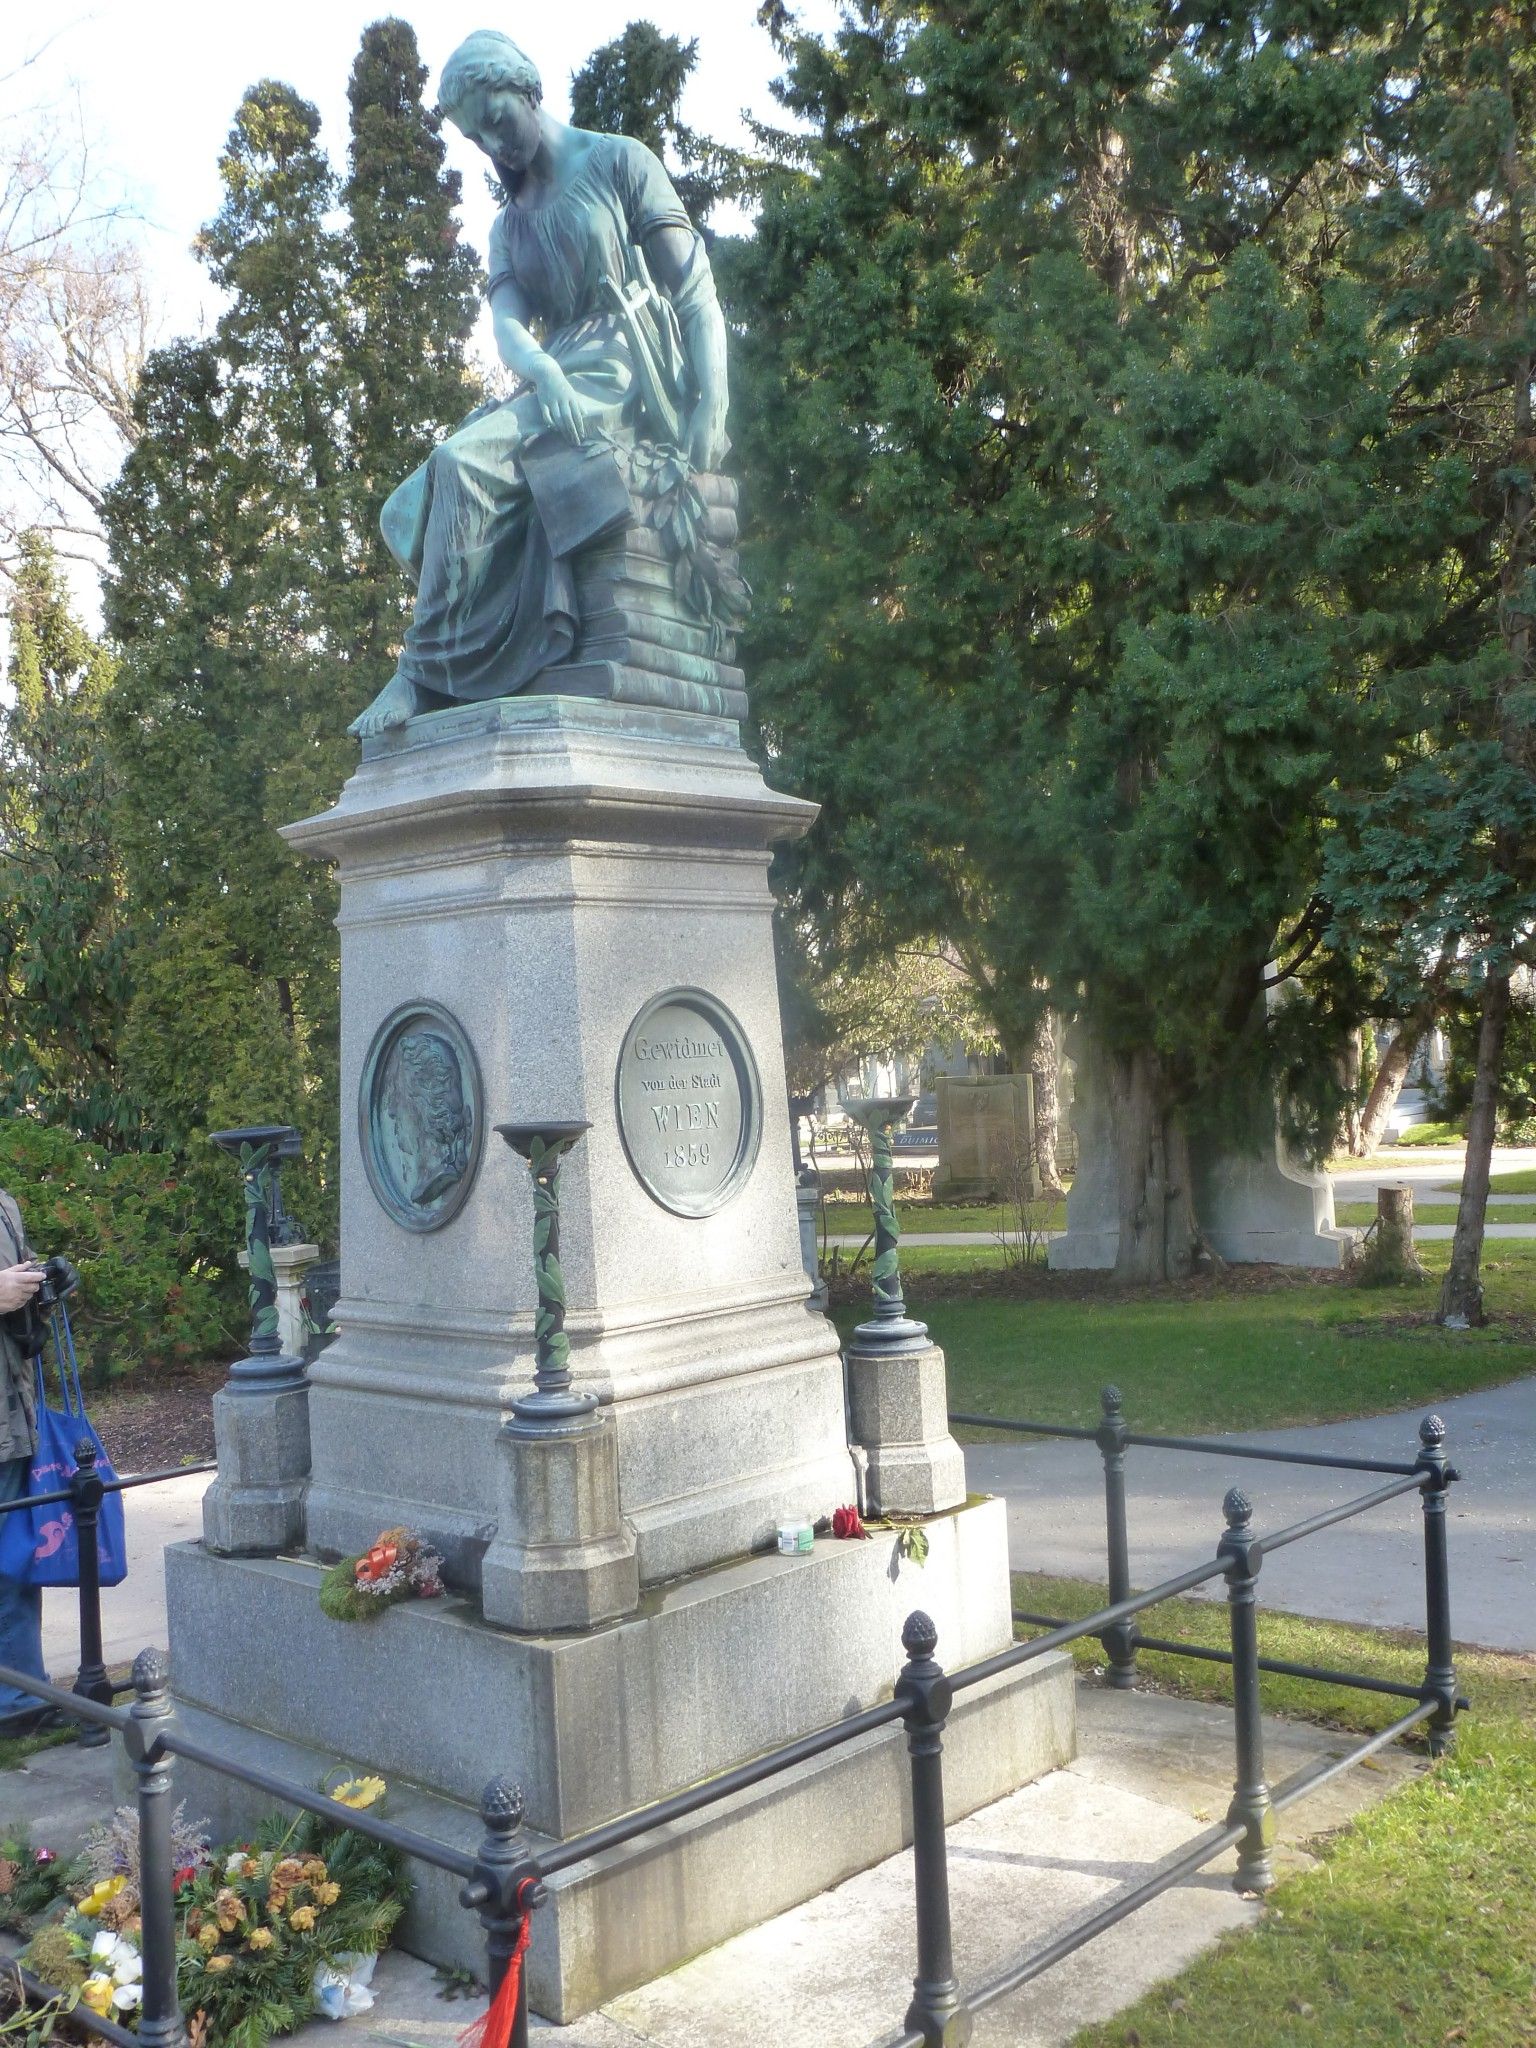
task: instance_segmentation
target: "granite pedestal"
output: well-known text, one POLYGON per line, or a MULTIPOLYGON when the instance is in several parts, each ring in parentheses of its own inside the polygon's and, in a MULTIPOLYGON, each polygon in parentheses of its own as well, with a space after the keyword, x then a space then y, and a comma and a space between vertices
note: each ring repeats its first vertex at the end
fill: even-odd
MULTIPOLYGON (((809 1305, 796 1206, 767 878, 771 844, 806 829, 813 807, 770 790, 727 719, 598 697, 533 696, 438 713, 369 743, 335 810, 289 829, 290 842, 338 867, 342 969, 341 1332, 313 1365, 303 1530, 286 1555, 230 1558, 199 1544, 167 1552, 169 1636, 179 1710, 214 1747, 312 1785, 336 1762, 383 1773, 396 1811, 447 1842, 475 1842, 480 1790, 501 1773, 521 1783, 534 1839, 563 1840, 891 1696, 909 1611, 928 1610, 950 1667, 993 1654, 1011 1641, 1006 1525, 1000 1502, 964 1505, 958 1453, 911 1510, 938 1509, 923 1570, 902 1561, 891 1536, 776 1555, 776 1525, 825 1518, 857 1494, 837 1331, 809 1305), (404 1523, 442 1552, 449 1595, 348 1627, 320 1613, 322 1567, 404 1523), (549 1300, 559 1300, 573 1383, 534 1422, 535 1179, 491 1127, 583 1129, 558 1170, 558 1238, 543 1207, 544 1369, 554 1374, 549 1300)), ((538 1915, 530 1968, 535 2009, 565 2019, 890 1853, 903 1837, 906 1764, 898 1728, 562 1875, 538 1915)), ((965 1812, 1060 1762, 1072 1743, 1070 1669, 1063 1659, 1005 1675, 963 1697, 949 1738, 951 1810, 965 1812)), ((924 1345, 911 1381, 872 1392, 873 1433, 929 1473, 944 1412, 942 1361, 924 1345)), ((450 1883, 421 1870, 405 1940, 431 1960, 475 1964, 479 1932, 450 1883)), ((187 1795, 223 1831, 250 1815, 238 1787, 198 1772, 187 1795)), ((636 604, 648 555, 629 538, 613 571, 636 604)))
MULTIPOLYGON (((1011 1637, 1004 1503, 990 1499, 926 1523, 931 1549, 921 1569, 901 1559, 890 1535, 866 1543, 822 1540, 805 1556, 760 1555, 690 1576, 652 1595, 636 1617, 589 1631, 541 1638, 488 1628, 472 1602, 457 1598, 396 1608, 370 1624, 331 1623, 318 1610, 319 1566, 301 1559, 221 1560, 190 1544, 167 1551, 172 1670, 184 1725, 220 1751, 311 1784, 340 1759, 386 1776, 392 1815, 448 1843, 475 1848, 482 1832, 474 1807, 483 1783, 503 1771, 522 1783, 532 1844, 564 1839, 891 1696, 905 1615, 919 1605, 937 1621, 940 1657, 952 1668, 999 1650, 1011 1637)), ((909 1835, 905 1738, 898 1725, 557 1877, 535 1921, 529 1988, 536 2011, 565 2021, 894 1851, 909 1835)), ((1075 1741, 1070 1660, 1054 1655, 961 1695, 945 1737, 946 1802, 956 1818, 1070 1758, 1075 1741)), ((477 1922, 457 1904, 456 1883, 413 1868, 416 1890, 403 1934, 407 1947, 436 1961, 482 1966, 477 1922)), ((228 1779, 178 1766, 178 1788, 219 1833, 239 1829, 266 1803, 228 1779)))

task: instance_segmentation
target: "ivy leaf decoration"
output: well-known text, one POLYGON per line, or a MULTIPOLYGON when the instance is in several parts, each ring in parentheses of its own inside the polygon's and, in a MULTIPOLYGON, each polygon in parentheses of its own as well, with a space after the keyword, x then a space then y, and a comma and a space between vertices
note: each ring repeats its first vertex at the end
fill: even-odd
POLYGON ((898 1551, 901 1557, 919 1567, 925 1566, 929 1554, 930 1544, 926 1531, 918 1525, 908 1525, 900 1530, 897 1539, 898 1551))
POLYGON ((872 1275, 876 1283, 897 1277, 899 1270, 899 1256, 895 1249, 891 1248, 880 1253, 873 1264, 872 1275))
POLYGON ((567 1298, 563 1275, 559 1262, 546 1254, 537 1261, 538 1286, 541 1297, 558 1304, 562 1308, 566 1306, 567 1298))

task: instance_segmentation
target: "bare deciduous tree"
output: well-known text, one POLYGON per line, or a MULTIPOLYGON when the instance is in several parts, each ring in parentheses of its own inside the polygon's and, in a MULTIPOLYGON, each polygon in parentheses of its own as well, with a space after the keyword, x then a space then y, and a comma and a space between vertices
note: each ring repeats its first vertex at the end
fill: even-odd
POLYGON ((79 109, 66 116, 37 110, 11 119, 0 137, 0 573, 9 572, 21 531, 46 529, 60 555, 93 562, 99 559, 99 519, 105 490, 134 436, 133 395, 140 368, 153 339, 155 316, 139 245, 130 230, 128 209, 104 197, 79 109))

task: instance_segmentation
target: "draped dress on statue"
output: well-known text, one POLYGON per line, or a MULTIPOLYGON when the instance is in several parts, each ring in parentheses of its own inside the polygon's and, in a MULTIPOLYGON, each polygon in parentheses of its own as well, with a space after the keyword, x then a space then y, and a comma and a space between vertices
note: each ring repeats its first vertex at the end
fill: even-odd
MULTIPOLYGON (((516 284, 553 357, 579 395, 597 408, 579 448, 544 425, 533 389, 472 413, 388 499, 381 518, 383 538, 417 585, 415 615, 402 647, 398 675, 423 690, 463 701, 511 695, 571 654, 579 630, 571 553, 615 523, 614 496, 625 450, 657 428, 644 418, 634 327, 655 364, 681 363, 680 331, 714 295, 707 255, 697 235, 684 283, 669 302, 652 285, 642 246, 661 227, 695 233, 663 166, 645 146, 627 137, 595 136, 565 184, 544 207, 504 206, 491 231, 489 292, 508 279, 516 284), (614 286, 639 304, 628 320, 612 307, 614 286)), ((688 399, 674 375, 673 400, 688 399)))

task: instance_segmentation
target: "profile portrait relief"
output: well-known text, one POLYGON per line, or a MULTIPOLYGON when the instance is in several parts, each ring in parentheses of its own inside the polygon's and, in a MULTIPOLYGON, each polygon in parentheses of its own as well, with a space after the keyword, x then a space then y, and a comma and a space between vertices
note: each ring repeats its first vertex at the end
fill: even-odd
POLYGON ((456 1213, 468 1193, 478 1161, 480 1141, 480 1089, 473 1056, 459 1024, 436 1005, 420 1003, 396 1012, 379 1030, 365 1065, 359 1104, 364 1163, 376 1197, 397 1222, 418 1231, 435 1229, 456 1213))

